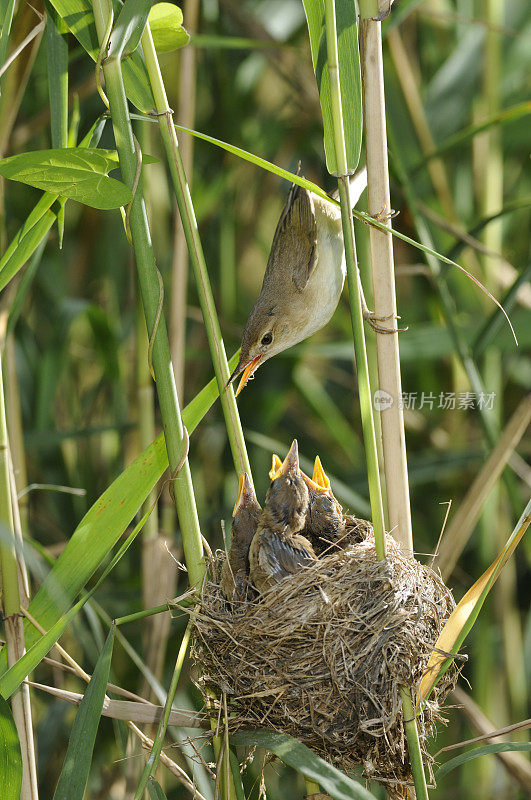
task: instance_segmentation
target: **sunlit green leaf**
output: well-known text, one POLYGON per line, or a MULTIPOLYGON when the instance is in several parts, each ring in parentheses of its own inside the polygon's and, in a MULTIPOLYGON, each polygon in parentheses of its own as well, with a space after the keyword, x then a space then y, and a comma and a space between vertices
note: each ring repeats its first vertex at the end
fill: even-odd
POLYGON ((183 19, 183 15, 181 9, 171 3, 162 2, 154 5, 149 14, 149 23, 155 46, 157 52, 170 52, 182 47, 188 43, 190 39, 189 35, 182 25, 183 19))
POLYGON ((49 150, 32 151, 0 160, 0 173, 3 177, 33 186, 51 194, 75 200, 98 209, 108 209, 117 208, 126 204, 131 200, 132 195, 129 187, 106 174, 117 165, 108 151, 95 148, 58 148, 49 150))

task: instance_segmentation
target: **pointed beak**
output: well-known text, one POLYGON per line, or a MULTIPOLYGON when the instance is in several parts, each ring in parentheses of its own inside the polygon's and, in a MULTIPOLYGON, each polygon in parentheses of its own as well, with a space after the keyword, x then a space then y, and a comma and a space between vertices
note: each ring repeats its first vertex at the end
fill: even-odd
POLYGON ((272 464, 271 468, 269 472, 269 476, 270 480, 273 480, 276 474, 282 466, 282 462, 278 455, 274 454, 272 456, 272 464))
POLYGON ((292 444, 290 449, 286 457, 273 477, 274 480, 281 476, 290 473, 300 473, 298 451, 298 444, 296 438, 292 444))
POLYGON ((238 375, 243 371, 243 374, 235 394, 237 397, 258 367, 263 357, 263 354, 259 354, 247 364, 243 366, 239 364, 233 372, 230 377, 227 385, 233 382, 238 375))
POLYGON ((313 470, 312 479, 315 483, 324 489, 330 490, 331 485, 329 479, 324 472, 319 456, 316 456, 313 470))
POLYGON ((237 499, 233 511, 232 516, 235 517, 243 507, 252 501, 257 502, 256 496, 253 485, 247 473, 245 471, 239 475, 239 486, 237 499))

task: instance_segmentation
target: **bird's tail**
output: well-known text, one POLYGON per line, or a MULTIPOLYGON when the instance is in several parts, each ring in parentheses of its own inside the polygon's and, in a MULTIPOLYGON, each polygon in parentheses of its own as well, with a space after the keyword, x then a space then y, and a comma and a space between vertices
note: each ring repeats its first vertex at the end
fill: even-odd
MULTIPOLYGON (((350 179, 350 188, 351 206, 354 208, 367 185, 367 173, 366 166, 364 166, 353 175, 350 179)), ((337 188, 330 196, 335 200, 339 200, 339 192, 337 188)))

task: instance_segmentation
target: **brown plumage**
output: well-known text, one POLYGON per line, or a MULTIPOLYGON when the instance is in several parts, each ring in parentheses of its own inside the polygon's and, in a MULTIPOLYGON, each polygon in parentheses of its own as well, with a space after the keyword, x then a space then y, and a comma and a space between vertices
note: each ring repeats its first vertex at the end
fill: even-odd
POLYGON ((305 526, 309 501, 309 492, 299 468, 297 441, 295 439, 281 467, 274 476, 266 496, 265 508, 261 515, 257 531, 253 538, 249 552, 250 575, 253 583, 260 593, 272 588, 283 578, 298 571, 317 558, 310 542, 300 533, 305 526))
POLYGON ((249 562, 248 558, 250 545, 257 528, 260 515, 262 510, 258 502, 249 476, 245 472, 240 475, 238 497, 233 512, 232 533, 231 544, 227 558, 223 564, 220 586, 224 595, 229 601, 245 599, 249 569, 249 562))
POLYGON ((334 546, 345 547, 345 528, 341 506, 332 493, 329 480, 323 470, 319 457, 316 456, 312 478, 304 477, 309 493, 309 504, 306 524, 302 532, 310 541, 317 555, 327 552, 334 546))

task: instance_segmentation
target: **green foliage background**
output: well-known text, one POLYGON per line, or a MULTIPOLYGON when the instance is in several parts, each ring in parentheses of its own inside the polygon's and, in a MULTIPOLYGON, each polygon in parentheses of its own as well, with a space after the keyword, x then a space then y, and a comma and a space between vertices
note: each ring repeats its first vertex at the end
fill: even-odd
MULTIPOLYGON (((141 449, 138 430, 136 292, 132 255, 118 210, 103 212, 68 201, 62 250, 55 225, 44 247, 2 296, 2 312, 9 308, 15 369, 7 378, 8 393, 18 392, 28 482, 84 488, 85 496, 37 490, 25 496, 22 507, 29 537, 50 555, 57 556, 87 509, 141 449)), ((325 168, 319 102, 314 80, 303 6, 299 0, 207 1, 202 4, 198 33, 187 47, 197 47, 196 128, 294 171, 301 160, 303 174, 328 190, 333 188, 325 168)), ((471 391, 442 318, 440 296, 429 276, 421 252, 394 240, 399 313, 409 330, 400 336, 404 392, 417 395, 417 408, 405 410, 415 548, 419 554, 433 554, 450 498, 455 510, 489 451, 477 412, 438 408, 439 393, 471 391)), ((352 399, 352 343, 347 300, 344 296, 331 323, 308 341, 266 363, 238 399, 259 498, 265 495, 272 450, 283 454, 295 436, 306 460, 319 453, 326 470, 346 487, 337 493, 352 513, 367 514, 368 500, 358 406, 352 399)), ((202 142, 194 143, 193 198, 228 353, 237 349, 245 319, 259 291, 272 236, 288 187, 276 177, 202 142)), ((405 172, 436 249, 470 268, 499 298, 529 265, 529 115, 486 129, 500 138, 504 192, 499 225, 504 263, 462 249, 459 238, 433 221, 433 213, 445 217, 428 175, 423 154, 384 38, 384 54, 393 208, 400 212, 392 225, 415 240, 419 235, 401 175, 405 172)), ((461 0, 420 4, 401 0, 382 29, 399 25, 434 140, 439 146, 488 115, 484 88, 486 21, 483 3, 461 0)), ((529 614, 529 545, 523 545, 469 639, 464 674, 472 683, 474 697, 498 727, 526 717, 525 686, 531 667, 531 618, 529 614)), ((51 147, 45 42, 41 43, 32 66, 28 48, 3 79, 0 118, 2 157, 51 147)), ((220 407, 216 404, 191 438, 190 460, 202 531, 213 549, 223 546, 221 520, 229 524, 237 486, 220 407)), ((486 371, 486 392, 495 392, 495 421, 500 431, 531 386, 529 282, 510 314, 521 346, 516 349, 507 325, 502 327, 478 362, 486 371)), ((465 136, 442 156, 461 226, 480 239, 483 235, 485 181, 491 165, 485 159, 485 139, 465 136)), ((508 109, 529 100, 531 18, 526 0, 511 0, 498 30, 503 54, 498 77, 501 109, 508 109)), ((145 185, 158 264, 169 286, 176 217, 156 126, 137 124, 143 150, 161 160, 145 167, 145 185)), ((449 582, 459 598, 497 553, 525 502, 524 481, 519 482, 520 509, 512 507, 503 489, 476 531, 449 582)), ((35 714, 42 797, 52 796, 66 748, 73 711, 67 704, 35 694, 35 714)), ((518 798, 523 793, 491 756, 467 764, 443 779, 432 797, 518 798)), ((103 719, 96 743, 87 797, 124 797, 123 730, 103 719)), ((135 545, 96 594, 97 602, 114 618, 142 608, 140 550, 135 545)), ((184 406, 213 376, 193 280, 188 286, 184 406)), ((470 344, 496 309, 461 272, 442 267, 455 304, 453 322, 470 344)), ((102 111, 91 62, 72 38, 69 43, 70 110, 79 114, 80 139, 102 111)), ((2 180, 0 218, 2 252, 38 200, 39 190, 2 180)), ((106 632, 93 612, 85 612, 62 641, 91 673, 106 632)), ((297 773, 276 766, 267 770, 269 798, 303 796, 297 773)), ((139 672, 118 646, 113 659, 111 680, 136 692, 139 672)), ((177 108, 181 51, 160 56, 172 108, 177 108)), ((473 735, 460 711, 453 709, 434 749, 473 735)), ((186 619, 174 619, 160 680, 167 685, 186 619)), ((358 223, 357 236, 361 271, 370 305, 367 227, 358 223)), ((179 535, 165 500, 159 524, 179 552, 179 535)), ((28 5, 15 16, 15 42, 36 23, 28 5)), ((261 759, 257 757, 244 782, 255 798, 261 759)), ((193 706, 200 698, 186 679, 177 702, 193 706)), ((141 625, 123 629, 136 651, 142 654, 141 625)), ((52 669, 43 664, 35 679, 53 683, 52 669)), ((187 797, 185 790, 169 782, 167 798, 187 797)), ((99 146, 113 149, 112 132, 107 124, 99 146)), ((43 563, 37 557, 32 565, 34 586, 38 585, 43 563)), ((517 448, 521 459, 529 455, 529 438, 517 448)), ((80 691, 79 684, 67 675, 64 686, 80 691)), ((187 577, 181 572, 176 592, 184 590, 187 577)), ((8 420, 15 440, 16 418, 8 420)))

